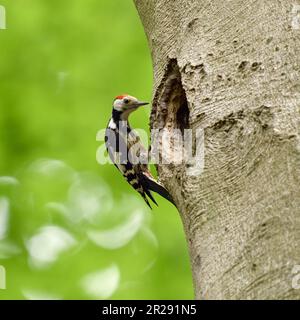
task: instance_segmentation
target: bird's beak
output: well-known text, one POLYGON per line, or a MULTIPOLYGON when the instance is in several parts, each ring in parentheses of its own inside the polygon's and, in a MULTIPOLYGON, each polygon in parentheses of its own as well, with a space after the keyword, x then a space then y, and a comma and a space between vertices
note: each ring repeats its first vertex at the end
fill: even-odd
POLYGON ((136 104, 137 107, 144 106, 144 105, 148 105, 149 103, 148 102, 144 102, 138 101, 136 104))

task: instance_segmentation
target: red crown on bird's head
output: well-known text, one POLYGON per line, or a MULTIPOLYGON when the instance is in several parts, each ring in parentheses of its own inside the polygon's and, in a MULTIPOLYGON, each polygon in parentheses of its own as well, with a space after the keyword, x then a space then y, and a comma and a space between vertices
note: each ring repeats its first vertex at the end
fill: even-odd
POLYGON ((116 95, 115 100, 121 100, 125 98, 127 95, 128 97, 128 94, 124 94, 122 95, 117 96, 116 95))

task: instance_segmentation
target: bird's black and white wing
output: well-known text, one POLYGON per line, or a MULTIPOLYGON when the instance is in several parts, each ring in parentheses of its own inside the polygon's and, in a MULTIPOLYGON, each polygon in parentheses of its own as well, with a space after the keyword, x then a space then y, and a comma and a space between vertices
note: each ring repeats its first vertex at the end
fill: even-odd
POLYGON ((152 208, 147 198, 148 195, 153 202, 156 203, 150 192, 144 188, 140 173, 142 172, 138 164, 133 164, 127 160, 130 156, 130 146, 128 149, 128 140, 125 140, 123 136, 117 128, 113 130, 108 128, 106 131, 105 140, 108 153, 111 159, 114 164, 122 174, 127 181, 143 198, 149 207, 152 208), (123 153, 125 149, 125 154, 123 153))
POLYGON ((124 130, 119 130, 117 126, 107 127, 105 140, 108 153, 112 161, 130 185, 137 191, 138 191, 150 208, 152 208, 147 198, 147 195, 157 206, 157 203, 151 193, 152 190, 165 198, 176 206, 170 194, 161 184, 157 182, 151 174, 146 161, 148 158, 148 153, 142 144, 139 137, 129 126, 127 127, 126 136, 124 136, 124 130))

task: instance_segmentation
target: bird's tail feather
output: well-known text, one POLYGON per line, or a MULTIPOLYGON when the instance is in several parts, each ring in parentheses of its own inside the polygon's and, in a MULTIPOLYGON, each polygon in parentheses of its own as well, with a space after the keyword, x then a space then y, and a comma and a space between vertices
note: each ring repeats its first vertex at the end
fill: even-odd
POLYGON ((172 197, 166 189, 161 185, 155 181, 151 179, 146 179, 149 190, 153 191, 157 193, 169 201, 176 207, 176 205, 172 197))
POLYGON ((147 195, 153 202, 157 207, 158 205, 156 201, 149 190, 145 190, 145 191, 147 195))
MULTIPOLYGON (((146 193, 140 193, 144 200, 151 210, 152 210, 152 208, 145 194, 146 193)), ((150 193, 148 190, 147 194, 148 196, 148 191, 150 193)), ((155 200, 154 203, 156 204, 155 200)))

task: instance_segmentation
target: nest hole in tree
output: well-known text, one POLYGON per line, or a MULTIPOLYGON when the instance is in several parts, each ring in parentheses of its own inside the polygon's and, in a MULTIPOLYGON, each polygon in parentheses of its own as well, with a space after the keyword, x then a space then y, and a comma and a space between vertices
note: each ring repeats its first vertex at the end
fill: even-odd
POLYGON ((162 95, 159 104, 161 108, 161 112, 163 116, 162 120, 165 127, 176 129, 180 129, 183 134, 185 129, 189 129, 189 116, 190 114, 186 94, 182 84, 181 73, 178 65, 176 59, 171 59, 168 65, 166 75, 166 80, 164 86, 162 95))

